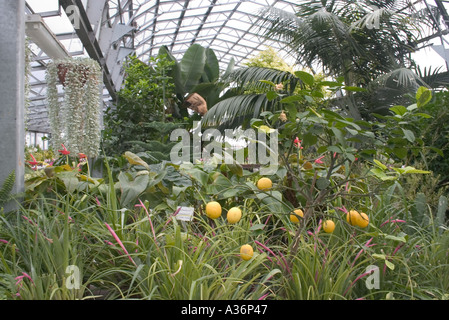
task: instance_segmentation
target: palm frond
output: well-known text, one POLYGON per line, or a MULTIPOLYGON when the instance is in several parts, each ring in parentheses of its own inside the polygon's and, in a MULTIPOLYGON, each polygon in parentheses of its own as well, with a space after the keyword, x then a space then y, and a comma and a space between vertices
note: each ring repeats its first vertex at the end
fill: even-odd
POLYGON ((210 127, 215 127, 219 129, 226 128, 236 128, 242 125, 246 125, 252 118, 257 118, 261 112, 272 109, 275 103, 268 100, 265 94, 248 94, 246 95, 239 95, 221 101, 212 107, 201 120, 201 125, 203 128, 210 127))
POLYGON ((412 70, 407 68, 398 68, 377 78, 373 83, 373 86, 377 84, 385 87, 396 88, 402 87, 403 88, 417 88, 420 86, 424 86, 428 87, 421 77, 412 70))
POLYGON ((229 83, 234 83, 237 88, 241 88, 241 90, 270 90, 270 85, 260 81, 264 80, 269 81, 276 84, 280 83, 289 82, 294 87, 289 89, 293 90, 299 80, 291 73, 286 71, 281 71, 276 69, 261 67, 246 67, 237 69, 228 75, 226 79, 229 83))

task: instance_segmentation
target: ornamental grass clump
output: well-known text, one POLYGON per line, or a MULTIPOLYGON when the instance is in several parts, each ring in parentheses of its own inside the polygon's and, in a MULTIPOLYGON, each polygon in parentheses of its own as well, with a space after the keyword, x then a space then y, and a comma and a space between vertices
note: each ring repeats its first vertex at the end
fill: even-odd
POLYGON ((97 62, 89 58, 69 58, 62 60, 55 60, 48 65, 46 77, 48 85, 47 95, 49 120, 52 133, 52 144, 55 149, 63 143, 75 153, 84 153, 90 157, 94 157, 98 155, 101 136, 100 118, 102 105, 100 87, 102 78, 101 68, 97 62), (64 94, 61 101, 59 98, 58 84, 62 84, 64 94))

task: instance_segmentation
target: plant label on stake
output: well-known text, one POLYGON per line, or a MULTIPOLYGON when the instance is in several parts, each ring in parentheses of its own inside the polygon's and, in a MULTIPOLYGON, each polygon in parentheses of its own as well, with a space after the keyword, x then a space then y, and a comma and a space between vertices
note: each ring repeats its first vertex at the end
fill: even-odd
POLYGON ((179 211, 177 215, 176 214, 176 218, 177 220, 186 221, 192 221, 194 212, 194 208, 192 207, 179 207, 177 208, 179 211))

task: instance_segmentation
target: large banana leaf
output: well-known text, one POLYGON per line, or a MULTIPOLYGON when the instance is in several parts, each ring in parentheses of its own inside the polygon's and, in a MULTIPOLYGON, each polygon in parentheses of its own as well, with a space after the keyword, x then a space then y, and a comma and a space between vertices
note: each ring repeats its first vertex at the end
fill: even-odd
POLYGON ((179 64, 182 87, 185 93, 190 93, 194 86, 198 84, 204 72, 205 67, 206 63, 206 49, 198 44, 194 44, 189 47, 183 56, 179 64))
POLYGON ((202 80, 207 83, 212 83, 218 80, 220 75, 219 62, 213 50, 209 48, 207 48, 205 54, 206 52, 206 62, 204 68, 204 72, 202 80))

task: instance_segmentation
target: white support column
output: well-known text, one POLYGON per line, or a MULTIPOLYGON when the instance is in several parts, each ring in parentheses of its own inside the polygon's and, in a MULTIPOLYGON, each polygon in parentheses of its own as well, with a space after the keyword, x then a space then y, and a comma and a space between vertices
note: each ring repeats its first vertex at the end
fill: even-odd
MULTIPOLYGON (((24 192, 24 152, 25 140, 24 117, 24 107, 25 49, 25 0, 0 0, 0 105, 0 185, 11 172, 15 171, 16 179, 14 188, 12 193, 24 192)), ((12 210, 16 208, 12 202, 6 205, 5 210, 12 210)))

